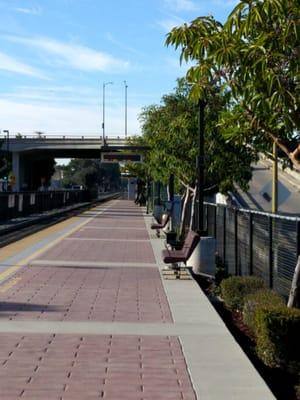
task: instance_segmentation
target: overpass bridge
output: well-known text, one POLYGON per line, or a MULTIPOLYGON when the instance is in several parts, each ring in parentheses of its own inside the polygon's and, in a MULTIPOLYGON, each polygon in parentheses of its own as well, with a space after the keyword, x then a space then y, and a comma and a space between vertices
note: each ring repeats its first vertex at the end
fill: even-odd
POLYGON ((28 135, 17 134, 12 136, 0 136, 1 150, 11 152, 12 154, 12 170, 16 180, 14 187, 14 191, 19 191, 27 180, 28 176, 33 165, 34 160, 50 157, 57 158, 78 158, 95 159, 100 158, 101 152, 110 151, 116 151, 125 149, 134 151, 146 149, 146 147, 140 146, 135 146, 130 144, 130 137, 126 138, 120 136, 106 137, 104 142, 102 136, 70 135, 48 135, 44 134, 28 135))

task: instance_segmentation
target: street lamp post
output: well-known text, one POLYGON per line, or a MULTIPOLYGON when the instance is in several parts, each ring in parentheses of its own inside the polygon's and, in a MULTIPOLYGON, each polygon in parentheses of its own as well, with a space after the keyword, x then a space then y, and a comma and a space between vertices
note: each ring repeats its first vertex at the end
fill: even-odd
POLYGON ((206 104, 203 100, 199 100, 199 104, 198 135, 198 158, 197 163, 198 177, 197 181, 198 189, 198 221, 197 226, 200 234, 204 235, 204 219, 203 208, 204 198, 203 194, 204 180, 204 167, 205 169, 204 160, 204 139, 205 125, 204 112, 206 104))
POLYGON ((275 142, 273 144, 273 158, 272 187, 272 213, 277 213, 278 211, 278 155, 277 146, 275 142))
MULTIPOLYGON (((6 163, 7 175, 8 175, 9 172, 8 168, 9 164, 9 130, 3 130, 3 133, 6 134, 6 151, 7 149, 6 158, 6 163)), ((8 176, 7 177, 6 183, 6 187, 5 190, 8 190, 8 176)))
POLYGON ((128 86, 126 80, 124 81, 125 89, 125 139, 127 139, 127 92, 128 86))
POLYGON ((7 146, 7 155, 9 152, 9 130, 3 130, 3 134, 4 133, 7 135, 6 140, 7 138, 6 142, 7 146))
POLYGON ((103 114, 103 118, 102 127, 103 133, 102 137, 103 147, 105 144, 105 87, 110 84, 113 84, 113 82, 104 82, 103 85, 103 104, 102 102, 103 108, 102 107, 103 114))

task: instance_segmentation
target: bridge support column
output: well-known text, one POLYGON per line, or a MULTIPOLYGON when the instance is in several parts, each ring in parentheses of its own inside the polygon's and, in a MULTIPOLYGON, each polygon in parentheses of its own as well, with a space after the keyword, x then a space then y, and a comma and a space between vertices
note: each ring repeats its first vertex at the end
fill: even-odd
POLYGON ((13 174, 15 177, 15 183, 12 187, 12 191, 16 192, 20 191, 23 183, 24 175, 24 165, 23 160, 19 152, 13 152, 12 155, 12 170, 13 174))

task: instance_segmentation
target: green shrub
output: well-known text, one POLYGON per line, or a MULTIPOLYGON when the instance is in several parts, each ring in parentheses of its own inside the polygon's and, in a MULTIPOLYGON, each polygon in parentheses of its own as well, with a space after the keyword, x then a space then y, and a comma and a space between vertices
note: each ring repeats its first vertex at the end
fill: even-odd
POLYGON ((255 317, 256 321, 256 337, 257 353, 264 363, 271 367, 284 367, 294 372, 299 371, 300 363, 300 348, 299 344, 300 332, 300 309, 290 308, 283 306, 266 306, 264 307, 259 307, 256 311, 255 317))
POLYGON ((224 301, 226 306, 231 310, 243 310, 245 296, 258 290, 264 287, 264 283, 262 279, 256 277, 248 276, 240 277, 242 276, 235 276, 223 280, 220 285, 221 289, 221 295, 224 301))
POLYGON ((274 291, 269 289, 260 289, 253 293, 249 294, 245 297, 244 301, 243 314, 243 321, 251 330, 254 334, 256 332, 255 317, 256 311, 259 307, 268 306, 284 306, 285 303, 282 297, 274 291))

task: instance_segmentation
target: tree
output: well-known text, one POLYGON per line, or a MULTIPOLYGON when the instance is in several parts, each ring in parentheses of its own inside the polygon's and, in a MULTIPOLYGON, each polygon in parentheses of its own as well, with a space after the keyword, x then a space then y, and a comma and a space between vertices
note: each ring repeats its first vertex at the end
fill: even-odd
POLYGON ((31 179, 30 188, 35 189, 39 188, 43 183, 44 186, 48 186, 50 184, 51 178, 55 171, 55 161, 53 157, 46 157, 42 158, 37 158, 32 160, 31 163, 31 168, 32 174, 31 179))
POLYGON ((102 187, 106 190, 115 190, 119 187, 120 183, 120 170, 118 164, 108 164, 102 163, 97 159, 92 160, 88 159, 72 159, 68 165, 64 167, 64 178, 63 182, 65 186, 80 185, 84 186, 90 189, 95 189, 97 186, 102 187))
POLYGON ((299 104, 300 86, 299 62, 300 52, 300 13, 299 0, 243 0, 233 10, 224 25, 210 16, 197 18, 189 24, 174 28, 167 36, 166 44, 181 49, 181 60, 197 62, 187 73, 187 78, 192 86, 191 94, 193 98, 205 99, 211 87, 217 85, 231 101, 231 111, 220 115, 219 122, 220 129, 224 128, 225 137, 233 143, 245 143, 260 151, 269 151, 273 142, 278 146, 296 168, 300 171, 300 138, 299 134, 300 120, 299 104))
POLYGON ((8 161, 7 161, 6 157, 1 154, 3 152, 0 152, 0 178, 1 178, 8 175, 9 165, 8 161))
MULTIPOLYGON (((174 174, 177 191, 184 192, 184 203, 182 215, 181 232, 184 224, 186 206, 193 198, 192 211, 196 197, 196 181, 197 177, 196 158, 198 151, 198 105, 190 97, 190 86, 181 78, 174 93, 163 96, 162 100, 160 105, 153 105, 145 108, 140 116, 143 136, 138 140, 150 148, 146 154, 144 167, 138 167, 139 171, 154 180, 167 184, 170 174, 174 174)), ((228 142, 221 133, 217 124, 219 112, 225 112, 228 106, 227 99, 217 87, 212 87, 206 98, 207 106, 205 110, 206 128, 205 139, 205 162, 206 166, 204 188, 205 193, 226 192, 233 189, 235 182, 246 190, 252 175, 251 163, 255 158, 255 154, 250 147, 246 147, 236 143, 228 142)), ((190 223, 194 220, 191 215, 190 223)))
MULTIPOLYGON (((184 80, 179 80, 178 85, 174 93, 163 96, 161 105, 153 105, 145 108, 140 116, 142 125, 143 139, 150 147, 145 160, 145 172, 155 180, 167 183, 170 175, 174 174, 179 184, 184 187, 194 190, 196 179, 196 156, 198 152, 197 142, 198 138, 198 119, 197 104, 189 98, 190 88, 184 80)), ((251 149, 225 140, 217 126, 218 114, 227 107, 226 98, 217 89, 207 97, 206 118, 206 132, 205 155, 206 160, 205 189, 213 187, 215 192, 219 190, 226 192, 233 189, 234 183, 238 183, 243 189, 247 189, 248 182, 251 178, 251 163, 255 157, 251 149)))

